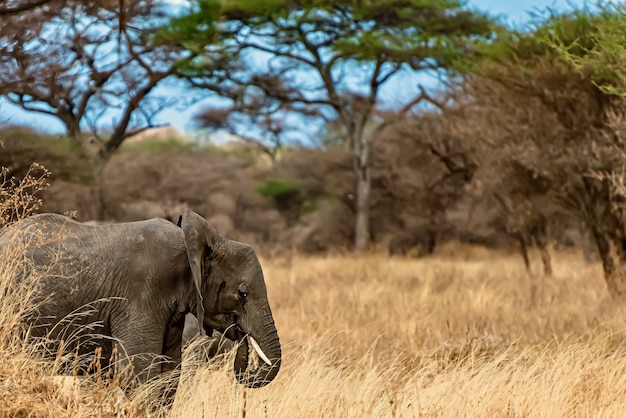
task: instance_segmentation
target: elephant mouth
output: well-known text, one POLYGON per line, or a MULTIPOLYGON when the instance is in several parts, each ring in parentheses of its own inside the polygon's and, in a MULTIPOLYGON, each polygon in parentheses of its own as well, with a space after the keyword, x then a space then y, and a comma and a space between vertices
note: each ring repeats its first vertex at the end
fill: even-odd
POLYGON ((209 320, 205 316, 205 328, 208 326, 222 333, 225 338, 238 343, 237 351, 235 356, 234 367, 235 376, 239 382, 250 388, 256 388, 264 386, 272 381, 278 372, 281 364, 281 353, 279 340, 270 315, 266 316, 266 322, 271 321, 269 334, 257 336, 247 330, 240 322, 235 313, 212 316, 209 320), (249 369, 249 348, 255 353, 259 361, 255 367, 249 369))
POLYGON ((233 323, 227 327, 222 331, 218 329, 224 336, 230 340, 237 342, 243 340, 246 336, 246 334, 237 323, 233 323))
POLYGON ((252 347, 262 361, 266 363, 269 367, 273 363, 263 351, 260 346, 256 339, 251 335, 243 331, 239 324, 233 324, 222 333, 227 338, 233 341, 241 342, 245 338, 246 338, 251 347, 252 347))
POLYGON ((260 345, 254 337, 248 333, 244 332, 239 324, 234 323, 223 331, 223 335, 230 340, 240 342, 245 338, 254 351, 255 351, 259 358, 261 360, 269 366, 271 367, 273 363, 268 357, 266 353, 261 349, 260 345))
POLYGON ((227 338, 233 341, 240 341, 245 335, 237 323, 237 319, 235 314, 217 314, 219 315, 205 316, 204 321, 204 327, 209 335, 209 330, 215 330, 223 334, 227 338))

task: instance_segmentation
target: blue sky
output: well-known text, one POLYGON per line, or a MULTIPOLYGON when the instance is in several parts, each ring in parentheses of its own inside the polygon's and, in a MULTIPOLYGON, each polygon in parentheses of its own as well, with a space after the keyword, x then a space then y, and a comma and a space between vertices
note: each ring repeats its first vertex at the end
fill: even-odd
POLYGON ((508 22, 516 24, 522 24, 528 20, 528 12, 536 8, 543 9, 550 7, 556 8, 558 10, 566 10, 570 9, 570 4, 579 7, 586 3, 582 0, 553 0, 549 1, 543 0, 469 0, 469 5, 485 11, 493 15, 502 15, 506 17, 508 22))
MULTIPOLYGON (((470 7, 486 11, 493 15, 501 15, 509 24, 521 25, 528 21, 528 12, 537 8, 542 9, 552 7, 561 10, 567 10, 573 6, 581 6, 586 2, 582 0, 469 0, 470 7)), ((34 126, 38 129, 54 133, 63 133, 63 126, 54 118, 23 111, 19 108, 0 99, 0 124, 8 123, 13 124, 34 126)), ((202 107, 201 103, 186 109, 167 109, 160 113, 157 122, 171 125, 182 131, 192 131, 194 127, 191 121, 192 116, 202 107)), ((392 95, 397 98, 403 94, 407 96, 413 94, 413 89, 406 89, 406 84, 402 89, 400 83, 394 83, 388 87, 386 95, 392 95)), ((159 89, 170 93, 173 91, 171 87, 164 87, 159 89)), ((179 2, 184 0, 169 0, 173 2, 179 2)), ((175 91, 179 95, 185 92, 175 91)))

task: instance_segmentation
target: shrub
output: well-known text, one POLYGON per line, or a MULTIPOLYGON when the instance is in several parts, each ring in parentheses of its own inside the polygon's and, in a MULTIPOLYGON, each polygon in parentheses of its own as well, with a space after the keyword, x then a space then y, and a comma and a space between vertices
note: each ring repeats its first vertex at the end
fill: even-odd
POLYGON ((308 197, 305 190, 306 182, 302 180, 283 179, 273 178, 266 181, 255 189, 258 193, 265 197, 273 199, 278 210, 286 216, 288 223, 292 225, 296 223, 302 215, 314 211, 317 203, 308 197))
POLYGON ((299 187, 302 183, 296 180, 282 179, 269 179, 256 188, 256 191, 265 197, 272 198, 287 198, 294 197, 299 194, 299 187))

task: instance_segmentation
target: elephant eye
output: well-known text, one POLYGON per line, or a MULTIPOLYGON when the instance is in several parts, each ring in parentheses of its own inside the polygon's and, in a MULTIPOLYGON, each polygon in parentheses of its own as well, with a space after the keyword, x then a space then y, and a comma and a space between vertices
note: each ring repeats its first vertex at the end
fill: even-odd
POLYGON ((245 300, 246 299, 248 295, 247 292, 243 291, 240 290, 239 293, 240 298, 243 300, 245 300))

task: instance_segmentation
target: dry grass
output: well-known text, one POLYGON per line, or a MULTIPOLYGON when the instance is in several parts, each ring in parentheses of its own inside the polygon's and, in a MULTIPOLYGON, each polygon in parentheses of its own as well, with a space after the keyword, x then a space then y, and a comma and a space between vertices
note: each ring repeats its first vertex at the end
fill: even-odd
POLYGON ((558 254, 554 279, 529 279, 517 257, 493 254, 465 262, 445 257, 415 260, 379 256, 275 259, 264 262, 272 308, 285 349, 283 369, 275 381, 264 389, 246 390, 230 383, 229 373, 199 373, 198 381, 181 389, 181 401, 171 410, 174 416, 318 417, 520 416, 624 416, 626 383, 626 346, 624 342, 624 311, 608 300, 599 266, 586 266, 578 254, 558 254))
POLYGON ((0 229, 27 217, 30 214, 38 210, 42 205, 42 201, 38 195, 49 187, 48 180, 51 173, 44 167, 37 163, 32 163, 20 181, 14 177, 9 175, 10 170, 6 167, 0 167, 0 229))
POLYGON ((262 389, 248 390, 234 382, 230 362, 195 368, 188 361, 183 369, 176 402, 170 409, 159 408, 152 387, 144 386, 127 399, 108 386, 84 383, 65 391, 50 377, 54 368, 33 356, 30 347, 10 332, 11 308, 0 304, 2 338, 0 350, 0 416, 113 416, 166 415, 174 417, 331 417, 512 416, 564 417, 581 416, 622 416, 626 408, 626 365, 625 310, 608 298, 599 265, 585 265, 579 254, 559 253, 555 260, 555 278, 528 278, 518 256, 474 251, 471 257, 438 256, 419 260, 382 256, 288 257, 263 260, 269 295, 284 351, 283 368, 274 382, 262 389))

